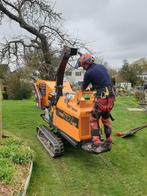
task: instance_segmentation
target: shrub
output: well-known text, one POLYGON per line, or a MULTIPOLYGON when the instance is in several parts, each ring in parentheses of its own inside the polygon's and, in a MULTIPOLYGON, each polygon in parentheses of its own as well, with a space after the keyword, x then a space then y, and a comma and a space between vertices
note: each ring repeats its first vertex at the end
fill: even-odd
POLYGON ((19 92, 20 94, 20 98, 23 99, 29 99, 31 97, 32 93, 32 88, 31 84, 27 82, 21 81, 19 92))
POLYGON ((33 160, 33 155, 32 151, 29 147, 21 146, 21 148, 19 148, 14 154, 13 153, 11 157, 13 162, 17 164, 26 164, 30 162, 31 162, 32 158, 33 160))
POLYGON ((8 94, 5 92, 6 93, 2 93, 3 99, 8 99, 8 94))
POLYGON ((8 184, 12 181, 14 169, 14 167, 10 162, 10 161, 6 159, 1 159, 0 157, 0 180, 7 184, 8 184))
POLYGON ((8 146, 2 146, 0 149, 0 158, 7 158, 11 157, 11 154, 17 150, 17 148, 8 146))
POLYGON ((11 99, 18 100, 27 99, 31 97, 32 91, 32 85, 28 81, 21 78, 21 74, 20 76, 19 73, 14 73, 10 75, 7 80, 7 90, 8 98, 11 99))
POLYGON ((33 151, 23 143, 23 141, 19 139, 10 137, 11 138, 7 138, 0 140, 0 182, 2 182, 4 184, 10 184, 15 182, 16 168, 17 168, 16 164, 20 164, 23 165, 29 163, 33 160, 33 151))
POLYGON ((26 164, 30 162, 33 158, 33 152, 30 148, 23 144, 24 143, 20 140, 14 139, 10 138, 12 139, 5 139, 4 142, 1 142, 2 146, 1 144, 0 151, 0 158, 8 158, 12 161, 17 164, 26 164))
POLYGON ((139 101, 143 100, 144 98, 145 100, 145 93, 142 91, 136 91, 134 94, 135 98, 139 101))
POLYGON ((8 138, 1 140, 0 139, 0 144, 3 145, 9 145, 7 146, 14 145, 20 145, 24 142, 23 141, 17 138, 18 139, 11 138, 13 137, 8 137, 8 138))

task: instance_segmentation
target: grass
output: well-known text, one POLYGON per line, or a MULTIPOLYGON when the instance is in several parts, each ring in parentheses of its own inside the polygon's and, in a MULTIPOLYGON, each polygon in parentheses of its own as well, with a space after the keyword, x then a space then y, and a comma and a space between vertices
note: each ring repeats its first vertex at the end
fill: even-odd
POLYGON ((75 149, 65 141, 65 156, 55 159, 50 158, 37 139, 35 127, 43 122, 39 116, 41 112, 36 108, 33 100, 17 101, 3 101, 3 125, 5 129, 20 137, 26 141, 31 148, 35 150, 36 154, 32 176, 28 192, 28 196, 54 196, 58 195, 62 196, 66 196, 70 195, 75 196, 118 196, 134 196, 147 195, 147 182, 146 180, 147 172, 146 168, 147 158, 146 154, 147 150, 147 135, 146 133, 147 129, 142 130, 135 136, 128 139, 123 139, 115 136, 115 132, 130 129, 147 122, 147 114, 143 112, 131 112, 127 110, 127 107, 136 107, 137 105, 136 101, 131 97, 118 97, 112 114, 115 119, 113 123, 113 142, 114 142, 112 151, 104 154, 96 155, 89 154, 79 149, 75 149))

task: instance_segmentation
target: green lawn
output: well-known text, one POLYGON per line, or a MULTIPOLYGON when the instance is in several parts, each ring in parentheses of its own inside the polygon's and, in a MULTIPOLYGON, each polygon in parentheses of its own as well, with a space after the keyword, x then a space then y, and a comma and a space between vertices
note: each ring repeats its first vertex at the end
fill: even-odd
POLYGON ((29 196, 53 196, 55 195, 66 196, 70 195, 75 196, 131 196, 136 196, 147 195, 147 129, 142 130, 135 136, 128 139, 123 139, 115 136, 115 132, 132 128, 147 122, 147 114, 143 112, 131 112, 127 110, 127 107, 135 107, 138 105, 132 97, 118 97, 113 112, 113 116, 115 120, 113 123, 113 142, 114 142, 112 151, 104 154, 96 155, 89 154, 79 149, 76 149, 66 142, 65 145, 65 155, 62 157, 54 159, 50 158, 39 142, 36 137, 36 132, 35 128, 39 124, 43 122, 39 116, 41 112, 37 109, 33 100, 17 101, 3 101, 3 125, 5 130, 9 131, 23 139, 31 146, 36 153, 36 159, 34 163, 33 173, 28 193, 29 196))

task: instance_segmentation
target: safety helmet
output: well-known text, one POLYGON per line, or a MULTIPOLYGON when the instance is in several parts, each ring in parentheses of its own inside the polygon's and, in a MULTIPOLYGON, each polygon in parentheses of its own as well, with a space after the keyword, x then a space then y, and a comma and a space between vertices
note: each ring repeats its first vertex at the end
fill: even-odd
POLYGON ((90 65, 95 61, 93 60, 95 60, 93 56, 86 52, 86 53, 83 54, 79 53, 80 57, 77 62, 76 67, 83 67, 85 64, 90 65))

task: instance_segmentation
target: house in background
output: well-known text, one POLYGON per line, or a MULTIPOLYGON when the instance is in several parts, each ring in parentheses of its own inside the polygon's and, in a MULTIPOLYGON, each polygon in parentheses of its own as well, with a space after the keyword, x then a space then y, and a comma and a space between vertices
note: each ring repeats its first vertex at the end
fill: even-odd
POLYGON ((143 81, 147 82, 147 71, 143 71, 141 75, 137 76, 140 77, 143 81))
POLYGON ((117 86, 127 90, 130 91, 132 88, 132 86, 130 82, 122 81, 120 82, 119 83, 118 81, 117 86))
POLYGON ((116 83, 115 84, 116 87, 125 89, 129 91, 132 89, 132 84, 129 82, 123 79, 120 75, 121 74, 118 74, 116 75, 115 76, 116 83))
POLYGON ((145 58, 140 58, 140 59, 134 62, 133 64, 138 64, 141 68, 142 66, 142 74, 138 75, 138 76, 141 80, 142 81, 142 85, 147 84, 147 59, 145 58))
POLYGON ((84 75, 85 71, 84 72, 83 68, 76 69, 70 68, 65 72, 64 79, 66 81, 70 81, 68 82, 72 85, 75 85, 82 82, 83 80, 84 75))

